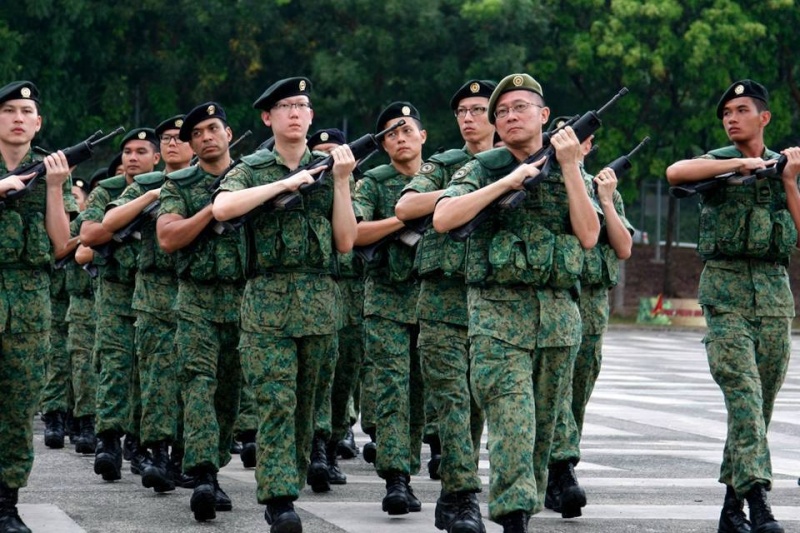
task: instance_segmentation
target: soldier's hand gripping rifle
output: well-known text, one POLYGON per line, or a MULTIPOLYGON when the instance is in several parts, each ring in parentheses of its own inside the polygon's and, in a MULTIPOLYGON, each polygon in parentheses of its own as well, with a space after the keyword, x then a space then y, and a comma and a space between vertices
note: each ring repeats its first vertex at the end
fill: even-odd
MULTIPOLYGON (((104 136, 102 130, 99 130, 83 141, 73 146, 67 148, 63 150, 65 157, 70 168, 84 162, 92 157, 94 149, 97 145, 106 141, 125 131, 121 126, 109 134, 104 136)), ((35 173, 28 181, 23 189, 7 192, 4 199, 0 200, 0 210, 4 209, 7 201, 18 200, 30 192, 39 178, 45 175, 47 171, 44 161, 36 161, 18 168, 0 177, 0 180, 14 175, 19 176, 35 173)))
POLYGON ((602 107, 596 111, 589 111, 580 116, 574 116, 561 127, 550 134, 543 134, 542 147, 524 160, 521 164, 533 163, 543 158, 547 159, 536 176, 526 178, 523 182, 524 190, 509 191, 496 199, 481 211, 472 220, 448 233, 455 241, 463 241, 498 209, 511 209, 519 205, 527 195, 526 190, 531 191, 535 189, 541 181, 547 177, 556 156, 555 149, 551 144, 550 139, 553 134, 563 128, 571 126, 575 133, 579 142, 583 142, 597 131, 602 124, 599 116, 617 102, 620 98, 628 93, 628 89, 624 87, 602 107))
MULTIPOLYGON (((611 168, 617 177, 619 178, 630 170, 632 166, 630 159, 635 155, 650 141, 650 137, 646 136, 632 151, 625 155, 619 157, 603 168, 611 168)), ((597 183, 593 181, 593 186, 595 197, 597 197, 598 191, 597 183)))
POLYGON ((775 164, 762 169, 758 169, 751 174, 743 175, 736 171, 726 173, 710 178, 675 186, 670 187, 669 194, 678 199, 682 199, 690 197, 696 194, 707 194, 726 186, 749 185, 762 178, 779 178, 781 175, 787 163, 787 157, 782 154, 775 164))
MULTIPOLYGON (((315 176, 313 182, 301 185, 297 191, 282 193, 269 200, 260 206, 241 216, 233 219, 224 224, 226 231, 238 230, 246 221, 250 217, 265 209, 284 210, 293 207, 301 201, 301 196, 312 192, 323 184, 326 174, 333 166, 334 161, 332 155, 328 155, 301 166, 281 178, 282 181, 303 171, 328 167, 315 176)), ((402 119, 390 127, 376 134, 367 134, 348 144, 355 159, 360 160, 368 157, 378 150, 383 139, 386 135, 406 124, 406 120, 402 119)))

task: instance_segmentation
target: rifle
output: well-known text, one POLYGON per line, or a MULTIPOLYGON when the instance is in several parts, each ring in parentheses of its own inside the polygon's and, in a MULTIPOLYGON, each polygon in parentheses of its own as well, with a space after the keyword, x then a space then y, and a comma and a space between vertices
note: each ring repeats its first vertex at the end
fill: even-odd
MULTIPOLYGON (((650 141, 650 137, 646 136, 633 150, 626 155, 620 156, 604 168, 611 168, 618 178, 628 172, 632 166, 630 159, 650 141)), ((593 181, 593 187, 595 196, 597 196, 597 183, 593 181)))
MULTIPOLYGON (((297 191, 282 193, 264 203, 260 206, 245 214, 225 222, 225 231, 238 230, 246 221, 250 217, 265 209, 283 210, 290 209, 300 202, 303 194, 309 194, 323 185, 327 169, 314 176, 314 182, 301 185, 297 191)), ((376 134, 369 133, 348 144, 356 160, 365 159, 378 150, 381 142, 386 135, 404 125, 406 121, 402 119, 390 127, 376 134)), ((332 168, 334 160, 332 154, 313 161, 292 171, 281 178, 283 180, 306 170, 311 170, 323 167, 332 168)))
POLYGON ((700 194, 704 195, 729 185, 748 185, 754 183, 757 179, 768 178, 775 179, 781 175, 787 163, 787 157, 782 154, 775 164, 762 169, 758 169, 751 174, 743 175, 735 171, 728 172, 711 178, 705 179, 690 183, 670 187, 669 194, 678 199, 682 199, 690 197, 696 194, 700 194))
POLYGON ((574 116, 558 129, 550 133, 543 133, 542 147, 533 154, 527 157, 521 164, 529 164, 546 157, 545 162, 536 176, 526 178, 523 182, 524 190, 509 191, 492 202, 475 216, 474 218, 463 225, 450 231, 449 235, 455 240, 461 242, 467 239, 472 232, 498 209, 512 209, 519 205, 527 195, 526 191, 532 191, 546 178, 550 171, 555 154, 555 150, 552 146, 550 140, 553 134, 570 125, 581 143, 596 132, 602 124, 599 115, 603 113, 619 99, 628 93, 628 89, 624 87, 597 111, 588 111, 581 116, 574 116))
MULTIPOLYGON (((109 134, 104 136, 102 130, 99 130, 83 141, 73 146, 64 149, 63 152, 67 160, 69 167, 75 166, 89 159, 93 156, 93 151, 94 147, 114 137, 118 134, 125 131, 121 126, 109 134)), ((27 165, 18 168, 0 177, 0 180, 15 175, 23 175, 34 173, 35 175, 28 181, 23 189, 7 192, 4 200, 0 200, 0 210, 5 209, 5 203, 10 200, 17 200, 29 193, 32 189, 38 179, 47 173, 44 161, 35 161, 27 165)))
POLYGON ((375 242, 371 244, 363 246, 356 246, 352 249, 357 255, 367 263, 372 262, 375 258, 379 249, 384 245, 389 242, 397 240, 409 247, 414 247, 418 242, 424 232, 420 233, 407 227, 405 227, 387 235, 375 242))

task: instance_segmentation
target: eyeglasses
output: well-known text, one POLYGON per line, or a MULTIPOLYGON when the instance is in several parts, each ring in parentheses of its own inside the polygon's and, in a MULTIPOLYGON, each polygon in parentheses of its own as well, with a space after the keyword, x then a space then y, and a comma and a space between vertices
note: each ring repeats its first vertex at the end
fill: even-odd
POLYGON ((307 102, 301 102, 299 103, 281 103, 273 105, 273 109, 276 109, 280 111, 288 111, 293 108, 303 111, 307 109, 311 109, 311 104, 307 102))
POLYGON ((470 108, 459 108, 454 111, 454 115, 459 118, 465 118, 468 112, 472 117, 476 117, 482 115, 487 111, 487 107, 481 106, 474 106, 470 108))
POLYGON ((512 111, 516 114, 521 114, 527 111, 530 107, 534 106, 542 109, 542 106, 538 104, 531 102, 518 102, 509 107, 500 107, 495 109, 494 114, 495 118, 501 119, 506 117, 512 111))
POLYGON ((185 141, 182 141, 179 137, 179 135, 175 135, 163 134, 160 137, 160 141, 163 143, 168 145, 170 142, 174 140, 177 144, 181 144, 185 141))

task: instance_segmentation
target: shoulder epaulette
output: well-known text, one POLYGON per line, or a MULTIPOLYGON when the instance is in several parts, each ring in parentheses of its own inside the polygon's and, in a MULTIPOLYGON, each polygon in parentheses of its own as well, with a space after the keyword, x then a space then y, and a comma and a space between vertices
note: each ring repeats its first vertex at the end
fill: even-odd
POLYGON ((431 161, 445 166, 449 166, 464 163, 472 157, 462 149, 451 149, 444 152, 435 154, 428 159, 431 161))
POLYGON ((397 170, 392 166, 388 164, 384 164, 369 170, 364 175, 364 177, 371 177, 380 182, 393 177, 398 174, 397 170))
POLYGON ((241 158, 241 162, 246 165, 254 168, 258 168, 274 164, 276 160, 276 156, 271 150, 262 149, 241 158))
POLYGON ((500 170, 517 163, 514 157, 506 148, 498 148, 490 150, 475 155, 475 158, 486 168, 490 170, 500 170))
POLYGON ((156 171, 138 175, 134 177, 134 181, 142 186, 146 189, 151 188, 155 188, 152 186, 157 186, 163 183, 165 176, 164 172, 160 171, 156 171))
POLYGON ((730 159, 740 157, 742 157, 742 153, 732 145, 710 151, 706 154, 718 159, 730 159))
POLYGON ((127 182, 124 175, 119 175, 99 181, 97 185, 109 191, 113 196, 115 192, 120 192, 128 186, 127 182))

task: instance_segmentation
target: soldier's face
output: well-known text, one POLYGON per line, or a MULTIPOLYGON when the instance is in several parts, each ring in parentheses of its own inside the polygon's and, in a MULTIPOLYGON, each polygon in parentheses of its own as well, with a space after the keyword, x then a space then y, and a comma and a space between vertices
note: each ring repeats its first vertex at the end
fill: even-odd
POLYGON ((191 148, 197 155, 199 159, 208 162, 216 161, 220 158, 227 154, 232 137, 232 131, 218 118, 212 118, 199 123, 192 129, 190 142, 191 148))
POLYGON ((500 118, 495 118, 495 126, 500 137, 505 144, 512 148, 525 145, 542 133, 542 128, 549 118, 549 108, 543 105, 541 97, 531 91, 519 90, 505 93, 498 98, 495 110, 508 110, 508 114, 500 118), (525 107, 523 111, 515 111, 515 108, 525 107))
POLYGON ((307 96, 299 95, 281 99, 268 111, 262 112, 262 119, 267 126, 271 127, 276 138, 281 138, 290 141, 298 141, 306 138, 314 116, 307 96))
POLYGON ((188 164, 192 156, 192 149, 190 145, 182 141, 178 137, 180 129, 168 129, 161 134, 160 145, 160 152, 166 164, 174 168, 178 168, 188 164))
POLYGON ((328 143, 321 143, 309 148, 311 150, 319 151, 329 153, 340 144, 336 143, 326 142, 328 143))
POLYGON ((479 143, 492 137, 495 130, 494 126, 488 120, 489 116, 487 111, 489 99, 485 97, 469 97, 461 100, 458 105, 456 112, 456 119, 462 136, 465 141, 471 143, 479 143))
MULTIPOLYGON (((385 136, 382 145, 387 154, 393 162, 403 163, 408 162, 420 157, 422 152, 422 147, 426 140, 426 131, 419 128, 417 122, 413 119, 406 118, 406 124, 391 132, 385 136)), ((404 118, 399 117, 388 121, 383 125, 383 129, 387 129, 404 118)))
POLYGON ((150 141, 138 139, 134 139, 126 143, 123 149, 122 156, 122 160, 123 174, 129 179, 140 174, 152 172, 156 164, 160 161, 160 156, 150 141))
POLYGON ((753 98, 749 97, 739 97, 729 101, 723 106, 722 119, 723 125, 730 140, 734 142, 742 142, 750 140, 760 135, 762 130, 769 122, 772 114, 768 111, 759 111, 753 98))
POLYGON ((41 127, 42 121, 37 109, 36 103, 28 99, 18 99, 14 100, 9 100, 0 104, 0 142, 7 144, 16 146, 29 144, 41 127))

